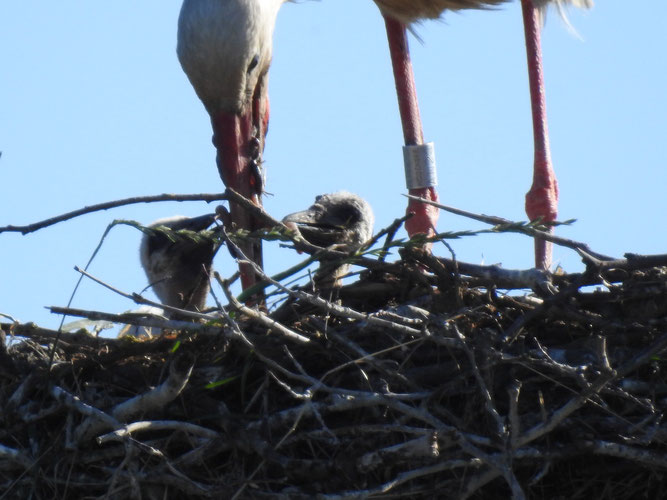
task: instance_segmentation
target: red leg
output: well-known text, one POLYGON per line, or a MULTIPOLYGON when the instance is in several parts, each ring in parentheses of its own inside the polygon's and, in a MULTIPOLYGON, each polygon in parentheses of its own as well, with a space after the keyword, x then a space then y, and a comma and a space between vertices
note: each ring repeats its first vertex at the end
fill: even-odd
MULTIPOLYGON (((551 161, 548 134, 544 80, 543 76, 540 34, 541 29, 538 12, 534 5, 532 0, 522 0, 522 7, 526 44, 532 114, 534 139, 534 164, 533 183, 526 196, 525 209, 530 220, 535 220, 539 218, 546 222, 554 221, 557 216, 558 186, 551 161)), ((543 240, 535 239, 535 266, 542 269, 549 269, 551 265, 552 253, 552 244, 543 240)))
MULTIPOLYGON (((405 143, 407 145, 423 145, 423 133, 419 110, 414 77, 409 51, 406 29, 402 23, 388 16, 384 16, 391 58, 405 143)), ((439 213, 439 210, 435 207, 411 200, 408 205, 407 213, 415 213, 413 217, 406 222, 406 228, 410 237, 419 234, 434 235, 439 213)), ((439 201, 435 187, 417 189, 410 189, 410 194, 432 200, 439 201)))

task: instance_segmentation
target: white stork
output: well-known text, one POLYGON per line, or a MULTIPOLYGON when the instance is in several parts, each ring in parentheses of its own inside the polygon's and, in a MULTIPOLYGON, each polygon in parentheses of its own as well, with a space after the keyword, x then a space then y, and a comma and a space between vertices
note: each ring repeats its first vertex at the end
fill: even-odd
MULTIPOLYGON (((213 142, 217 151, 217 166, 224 184, 261 206, 262 189, 261 159, 269 118, 269 103, 267 89, 269 68, 272 56, 272 40, 277 14, 284 0, 184 0, 178 22, 178 35, 177 54, 182 67, 210 116, 213 129, 213 142)), ((259 228, 259 223, 237 204, 231 203, 231 218, 237 229, 254 230, 259 228)), ((240 245, 244 254, 257 264, 262 265, 261 242, 240 245)), ((244 289, 255 283, 257 278, 248 264, 241 266, 241 281, 244 289)))

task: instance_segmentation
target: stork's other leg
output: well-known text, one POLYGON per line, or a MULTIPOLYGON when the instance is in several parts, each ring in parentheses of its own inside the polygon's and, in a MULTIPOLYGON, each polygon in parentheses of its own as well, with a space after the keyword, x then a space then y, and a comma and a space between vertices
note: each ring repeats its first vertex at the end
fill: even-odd
MULTIPOLYGON (((530 220, 540 219, 545 222, 550 222, 555 220, 557 216, 558 186, 551 160, 548 135, 545 92, 542 63, 539 13, 532 0, 522 0, 522 7, 526 44, 534 139, 534 162, 533 183, 526 196, 525 206, 526 212, 530 220)), ((552 256, 552 244, 544 240, 535 239, 535 264, 538 269, 550 269, 552 256)))
MULTIPOLYGON (((419 109, 413 70, 410 58, 406 29, 403 24, 389 16, 384 15, 385 22, 396 88, 399 108, 404 136, 406 146, 423 145, 423 132, 419 109)), ((411 199, 408 205, 407 212, 415 215, 406 222, 406 228, 410 237, 417 234, 434 235, 439 213, 438 208, 411 199)), ((438 197, 435 186, 410 189, 410 194, 438 202, 438 197)))

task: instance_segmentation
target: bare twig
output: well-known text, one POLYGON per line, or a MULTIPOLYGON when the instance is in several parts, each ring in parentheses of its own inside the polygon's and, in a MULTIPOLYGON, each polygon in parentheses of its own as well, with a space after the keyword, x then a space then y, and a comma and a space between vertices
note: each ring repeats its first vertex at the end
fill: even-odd
POLYGON ((366 314, 355 311, 353 309, 337 305, 318 296, 307 293, 301 290, 293 290, 286 287, 277 281, 265 274, 261 268, 255 263, 246 258, 240 248, 236 244, 226 237, 226 241, 245 262, 253 266, 253 270, 265 281, 271 284, 292 296, 303 300, 311 304, 321 308, 332 314, 342 317, 365 321, 374 326, 389 328, 408 334, 418 336, 428 335, 427 331, 425 332, 366 314))
POLYGON ((638 462, 662 469, 667 469, 667 458, 664 453, 658 453, 643 449, 613 442, 605 441, 590 441, 583 444, 583 446, 590 449, 595 453, 600 455, 611 456, 625 459, 632 462, 638 462))
POLYGON ((167 378, 163 383, 151 390, 128 400, 114 407, 111 412, 113 417, 121 421, 126 421, 136 415, 148 413, 158 408, 162 408, 177 397, 183 390, 188 382, 194 366, 194 360, 192 355, 187 355, 176 359, 169 365, 169 374, 167 378))
POLYGON ((148 305, 160 308, 170 312, 200 320, 208 321, 216 318, 214 316, 208 315, 163 304, 143 298, 140 294, 135 293, 129 294, 118 289, 85 271, 77 266, 73 269, 97 283, 114 292, 139 304, 148 305))
POLYGON ((225 194, 160 194, 162 195, 134 197, 102 203, 89 206, 38 222, 22 226, 9 225, 0 227, 0 233, 5 232, 20 232, 24 235, 61 222, 86 214, 132 204, 160 202, 165 201, 175 201, 179 202, 188 201, 205 201, 208 203, 227 199, 225 194))
POLYGON ((415 439, 391 446, 386 447, 363 455, 357 462, 359 468, 365 472, 369 472, 387 462, 394 466, 398 463, 405 462, 427 458, 434 458, 438 456, 439 452, 435 433, 419 437, 415 439))
POLYGON ((302 343, 309 343, 310 339, 289 329, 260 311, 251 308, 244 305, 235 298, 218 273, 215 271, 214 276, 223 289, 225 295, 233 307, 237 309, 250 318, 258 322, 264 326, 282 335, 291 340, 302 343))
MULTIPOLYGON (((163 319, 146 313, 138 313, 130 312, 118 314, 113 314, 104 312, 54 306, 49 306, 49 310, 54 313, 77 317, 82 317, 92 320, 104 320, 116 323, 168 330, 189 330, 204 333, 220 334, 224 329, 212 322, 221 318, 209 318, 209 323, 197 323, 185 321, 163 319)), ((32 329, 28 323, 25 328, 21 328, 16 331, 17 335, 33 338, 47 339, 58 332, 53 330, 43 329, 32 329)), ((81 334, 75 333, 60 332, 60 338, 74 340, 81 334)), ((100 342, 112 342, 115 340, 89 336, 100 342)))
MULTIPOLYGON (((539 238, 574 250, 581 249, 601 260, 613 260, 613 258, 591 250, 587 244, 569 239, 557 236, 549 232, 537 229, 529 224, 514 222, 500 217, 477 214, 437 203, 431 200, 407 194, 406 197, 431 205, 454 214, 461 215, 494 226, 501 226, 503 231, 515 232, 539 238)), ((430 240, 437 241, 440 237, 437 235, 430 240)))
POLYGON ((650 346, 638 354, 616 370, 606 371, 600 374, 595 382, 577 396, 552 413, 551 417, 546 422, 537 425, 525 432, 517 441, 517 446, 523 446, 544 435, 550 432, 581 406, 586 403, 591 396, 598 393, 600 390, 612 381, 617 379, 636 369, 647 362, 653 356, 667 349, 667 334, 664 334, 650 346))
POLYGON ((201 426, 187 422, 167 420, 161 421, 145 421, 135 422, 128 424, 123 428, 98 437, 97 440, 98 444, 103 444, 112 441, 123 441, 125 437, 143 431, 159 431, 163 430, 176 431, 198 436, 209 439, 214 439, 220 437, 219 433, 201 426))
POLYGON ((504 419, 500 416, 493 400, 493 397, 478 367, 474 354, 468 345, 466 339, 461 333, 458 328, 454 324, 453 329, 460 341, 464 352, 467 356, 477 382, 478 388, 484 400, 486 409, 489 414, 494 420, 496 424, 496 431, 500 440, 505 440, 508 434, 504 419))
POLYGON ((75 444, 81 442, 80 437, 84 435, 89 427, 105 426, 115 428, 121 428, 123 425, 112 416, 90 405, 85 403, 79 398, 71 394, 58 386, 53 386, 50 391, 51 395, 58 401, 88 417, 77 431, 77 438, 73 439, 75 444))
MULTIPOLYGON (((120 423, 140 413, 145 413, 164 406, 178 396, 188 382, 193 366, 193 361, 190 356, 186 356, 171 363, 167 379, 156 388, 123 402, 112 409, 111 416, 107 419, 100 418, 98 413, 91 414, 87 420, 83 422, 77 430, 75 438, 76 443, 84 443, 104 428, 125 429, 124 425, 120 423)), ((104 415, 108 414, 99 412, 104 415)))
POLYGON ((16 449, 11 448, 0 444, 0 461, 7 461, 0 465, 0 469, 10 468, 12 464, 21 468, 29 468, 32 464, 32 460, 22 452, 16 449))

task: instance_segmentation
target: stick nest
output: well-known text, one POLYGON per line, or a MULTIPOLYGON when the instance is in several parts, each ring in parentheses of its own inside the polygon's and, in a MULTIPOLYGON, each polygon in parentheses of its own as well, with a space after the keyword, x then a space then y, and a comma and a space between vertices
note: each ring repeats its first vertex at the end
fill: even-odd
MULTIPOLYGON (((87 498, 130 499, 194 498, 530 498, 663 498, 667 493, 663 473, 667 467, 667 436, 663 416, 667 403, 662 353, 667 347, 667 268, 635 256, 613 265, 590 265, 584 274, 559 275, 467 265, 434 257, 416 248, 404 248, 399 262, 377 261, 361 273, 358 280, 338 290, 302 291, 272 311, 226 308, 226 313, 206 323, 164 322, 163 334, 150 340, 100 338, 81 331, 58 334, 31 324, 3 323, 2 330, 7 337, 0 347, 0 499, 87 498)), ((157 319, 125 319, 127 323, 156 325, 157 319)))

